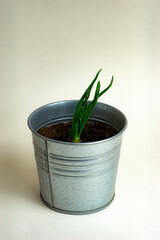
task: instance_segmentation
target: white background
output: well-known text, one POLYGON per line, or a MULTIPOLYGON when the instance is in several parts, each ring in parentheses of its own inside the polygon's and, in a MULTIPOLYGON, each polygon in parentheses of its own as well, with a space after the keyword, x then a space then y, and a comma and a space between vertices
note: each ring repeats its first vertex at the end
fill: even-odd
POLYGON ((42 240, 46 239, 63 240, 133 240, 160 240, 160 153, 160 130, 159 126, 160 118, 160 85, 159 74, 160 52, 160 0, 83 0, 79 1, 73 0, 0 0, 0 239, 5 240, 42 240), (79 99, 100 68, 104 68, 100 76, 102 90, 109 82, 112 75, 116 76, 112 87, 99 101, 115 106, 125 113, 128 119, 128 127, 124 134, 116 187, 116 196, 114 201, 109 207, 102 211, 94 214, 81 216, 74 216, 62 214, 52 211, 42 204, 39 195, 39 187, 33 151, 31 134, 27 126, 27 119, 30 113, 39 106, 55 101, 67 99, 79 99))

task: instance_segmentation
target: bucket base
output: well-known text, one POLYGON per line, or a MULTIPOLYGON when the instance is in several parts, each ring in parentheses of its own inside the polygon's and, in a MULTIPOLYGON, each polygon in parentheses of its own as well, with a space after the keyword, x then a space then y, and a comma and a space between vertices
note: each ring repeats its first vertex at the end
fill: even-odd
POLYGON ((50 206, 43 198, 40 192, 40 196, 43 203, 49 208, 55 211, 66 214, 77 215, 81 215, 94 213, 102 210, 109 206, 112 202, 115 196, 115 192, 110 202, 105 205, 104 206, 93 210, 83 211, 72 211, 64 210, 50 206))

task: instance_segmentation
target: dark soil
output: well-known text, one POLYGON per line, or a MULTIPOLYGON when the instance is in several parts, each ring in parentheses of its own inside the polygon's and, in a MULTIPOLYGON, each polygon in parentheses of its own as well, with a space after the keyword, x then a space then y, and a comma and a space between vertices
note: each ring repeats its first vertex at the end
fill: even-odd
MULTIPOLYGON (((84 128, 84 129, 81 135, 81 142, 90 142, 102 140, 110 137, 118 133, 118 130, 113 127, 110 125, 102 122, 96 121, 88 121, 84 128)), ((37 132, 42 135, 48 138, 61 141, 69 142, 71 141, 69 137, 69 131, 71 128, 71 126, 72 122, 66 122, 68 123, 60 122, 62 123, 55 124, 51 126, 47 126, 40 129, 37 132)))

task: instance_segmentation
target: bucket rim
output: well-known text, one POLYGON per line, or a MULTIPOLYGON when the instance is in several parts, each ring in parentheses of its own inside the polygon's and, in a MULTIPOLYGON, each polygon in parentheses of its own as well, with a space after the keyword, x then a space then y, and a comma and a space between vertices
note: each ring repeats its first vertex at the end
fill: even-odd
MULTIPOLYGON (((37 111, 40 111, 42 109, 53 105, 66 103, 73 102, 77 102, 77 104, 79 100, 75 99, 76 100, 65 100, 57 101, 46 104, 43 105, 39 107, 32 111, 27 120, 27 122, 28 126, 32 133, 33 133, 37 136, 45 140, 46 141, 48 141, 60 144, 73 145, 93 145, 102 143, 110 141, 120 136, 126 129, 128 125, 128 121, 126 117, 122 111, 118 109, 117 108, 105 103, 99 102, 98 101, 96 105, 104 105, 113 110, 119 112, 123 117, 125 122, 124 126, 121 131, 120 131, 116 134, 113 136, 106 139, 101 140, 97 141, 89 142, 82 142, 78 143, 72 142, 59 141, 54 139, 46 138, 48 137, 43 136, 36 131, 31 125, 31 119, 37 111)), ((88 102, 90 102, 89 100, 88 102)))

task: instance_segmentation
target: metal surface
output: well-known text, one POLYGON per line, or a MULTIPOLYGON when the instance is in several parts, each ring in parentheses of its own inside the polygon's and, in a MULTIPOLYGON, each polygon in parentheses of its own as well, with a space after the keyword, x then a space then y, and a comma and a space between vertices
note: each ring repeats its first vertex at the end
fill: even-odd
POLYGON ((114 193, 113 197, 110 202, 106 204, 107 205, 101 207, 97 209, 86 211, 69 211, 63 210, 50 206, 43 198, 40 192, 40 196, 42 201, 46 206, 52 210, 62 213, 66 214, 77 215, 81 215, 94 213, 102 210, 109 206, 112 202, 114 199, 115 195, 114 193))
POLYGON ((38 134, 37 131, 41 127, 61 121, 67 121, 72 119, 77 102, 76 100, 71 100, 48 104, 34 111, 30 116, 28 120, 28 124, 32 132, 34 147, 39 179, 41 196, 46 205, 55 210, 62 212, 74 214, 80 214, 91 213, 102 209, 108 205, 112 200, 114 196, 116 178, 122 138, 122 134, 126 128, 127 122, 126 118, 123 113, 117 109, 105 104, 98 102, 91 116, 91 119, 97 120, 109 123, 119 130, 119 133, 112 137, 105 140, 89 143, 78 143, 62 142, 46 138, 38 134))

